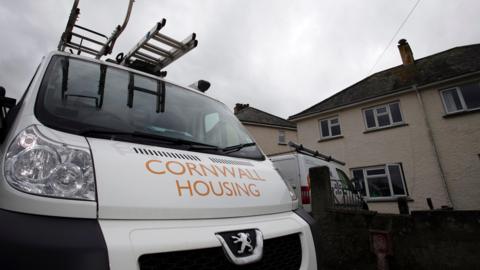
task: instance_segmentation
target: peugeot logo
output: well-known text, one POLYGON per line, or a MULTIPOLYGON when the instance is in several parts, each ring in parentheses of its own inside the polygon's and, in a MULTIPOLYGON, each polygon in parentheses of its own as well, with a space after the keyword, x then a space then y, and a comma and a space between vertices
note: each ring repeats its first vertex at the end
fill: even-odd
POLYGON ((245 233, 241 232, 236 235, 238 236, 232 236, 232 239, 234 239, 233 243, 241 243, 241 247, 240 250, 237 251, 238 254, 243 254, 245 250, 246 246, 247 247, 249 252, 252 252, 254 249, 251 244, 250 234, 249 233, 245 233))
POLYGON ((251 263, 259 261, 262 257, 263 251, 263 236, 260 230, 256 229, 247 229, 239 231, 232 231, 222 232, 216 233, 216 236, 219 240, 222 246, 227 258, 233 263, 238 265, 242 265, 251 263))

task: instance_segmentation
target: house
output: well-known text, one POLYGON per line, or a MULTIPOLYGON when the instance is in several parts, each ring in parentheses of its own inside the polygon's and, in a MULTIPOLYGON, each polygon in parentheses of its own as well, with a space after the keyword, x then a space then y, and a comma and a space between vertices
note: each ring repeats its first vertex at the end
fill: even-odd
POLYGON ((346 161, 352 176, 357 179, 363 195, 371 209, 383 212, 398 212, 397 197, 406 197, 410 208, 414 210, 429 209, 427 199, 434 208, 449 207, 460 210, 480 209, 480 44, 457 47, 416 60, 407 41, 402 39, 398 45, 403 64, 374 74, 303 111, 289 117, 290 121, 297 123, 299 143, 346 161))
POLYGON ((290 141, 297 141, 297 133, 296 124, 294 123, 279 117, 249 106, 249 104, 241 104, 237 103, 234 109, 234 113, 240 121, 246 128, 260 146, 266 155, 271 155, 290 151, 291 150, 287 144, 290 141))

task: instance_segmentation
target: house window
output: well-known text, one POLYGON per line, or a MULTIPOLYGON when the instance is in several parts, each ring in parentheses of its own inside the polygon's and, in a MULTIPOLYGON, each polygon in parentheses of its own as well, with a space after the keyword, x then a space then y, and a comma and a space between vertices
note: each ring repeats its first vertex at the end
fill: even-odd
POLYGON ((383 105, 372 108, 366 109, 364 111, 364 116, 367 128, 367 129, 380 128, 392 126, 404 123, 403 122, 403 118, 400 109, 399 102, 392 103, 383 105))
POLYGON ((286 145, 286 138, 285 131, 283 130, 279 130, 278 133, 278 144, 281 145, 286 145))
POLYGON ((340 125, 338 117, 334 117, 336 118, 324 119, 319 121, 321 138, 327 138, 339 136, 341 135, 341 132, 340 125))
POLYGON ((478 109, 480 109, 480 85, 479 81, 474 83, 466 84, 458 87, 442 90, 441 94, 445 109, 447 114, 478 109))
POLYGON ((361 168, 352 169, 352 173, 355 180, 355 185, 362 195, 368 198, 384 198, 402 196, 407 196, 405 181, 401 164, 387 164, 381 166, 361 168))

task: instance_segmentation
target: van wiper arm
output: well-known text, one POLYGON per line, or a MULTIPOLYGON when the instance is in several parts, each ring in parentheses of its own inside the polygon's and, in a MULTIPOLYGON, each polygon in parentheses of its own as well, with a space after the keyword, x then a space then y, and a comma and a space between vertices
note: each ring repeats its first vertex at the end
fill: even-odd
POLYGON ((138 138, 142 138, 156 141, 160 141, 163 143, 167 143, 175 145, 184 145, 189 146, 189 150, 217 150, 221 149, 216 146, 176 138, 165 136, 147 133, 139 131, 128 132, 112 130, 94 129, 86 129, 79 132, 79 134, 83 136, 94 135, 107 136, 112 139, 115 139, 116 136, 123 137, 138 138))
POLYGON ((216 146, 197 142, 182 139, 165 136, 147 133, 136 131, 135 130, 132 134, 135 136, 153 139, 157 139, 165 141, 168 141, 178 145, 185 145, 189 146, 189 150, 219 150, 220 148, 216 146))
POLYGON ((96 129, 85 129, 80 131, 78 135, 87 136, 92 136, 107 137, 111 139, 115 139, 117 137, 121 137, 126 138, 124 137, 135 138, 143 138, 153 140, 160 140, 163 142, 171 143, 172 144, 176 144, 176 142, 174 138, 162 137, 161 138, 151 134, 134 131, 135 132, 129 132, 104 129, 100 129, 94 128, 96 129))
POLYGON ((238 151, 246 147, 248 147, 256 145, 255 141, 250 143, 247 143, 235 145, 226 147, 221 150, 224 152, 229 153, 233 152, 238 151))

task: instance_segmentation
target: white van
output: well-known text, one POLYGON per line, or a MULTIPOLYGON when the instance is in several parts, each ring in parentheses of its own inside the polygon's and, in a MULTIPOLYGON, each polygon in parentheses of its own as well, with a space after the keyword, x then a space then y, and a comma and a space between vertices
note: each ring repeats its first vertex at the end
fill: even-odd
POLYGON ((61 52, 53 52, 44 58, 21 100, 10 109, 4 122, 1 148, 2 158, 0 182, 0 261, 9 265, 3 269, 23 269, 33 265, 39 269, 201 269, 229 269, 236 264, 254 263, 248 269, 316 269, 315 249, 309 225, 296 211, 298 204, 296 197, 230 110, 222 103, 196 90, 185 88, 151 75, 111 63, 61 52), (158 85, 165 90, 159 111, 156 93, 158 85), (98 82, 102 68, 106 72, 105 81, 98 82), (132 94, 128 85, 140 88, 132 94))
MULTIPOLYGON (((55 50, 44 58, 19 102, 0 94, 1 115, 0 234, 0 269, 112 269, 236 269, 244 265, 241 269, 318 269, 311 227, 313 220, 299 207, 296 196, 227 106, 195 89, 183 87, 136 68, 55 50)), ((156 35, 164 22, 149 34, 183 50, 184 45, 164 36, 156 35)), ((74 4, 69 22, 75 23, 79 11, 74 4)), ((87 47, 77 48, 87 53, 96 53, 87 47)), ((145 54, 136 54, 139 59, 151 59, 145 54)), ((73 34, 68 33, 61 38, 71 38, 73 34)))
POLYGON ((299 206, 304 208, 307 212, 311 212, 311 196, 309 172, 310 167, 325 166, 329 167, 331 181, 331 185, 335 203, 344 203, 348 197, 346 193, 350 193, 349 189, 351 186, 349 178, 345 171, 344 162, 340 161, 304 147, 289 141, 289 145, 295 150, 289 153, 286 153, 270 156, 270 159, 276 168, 280 173, 291 185, 299 199, 299 206))

